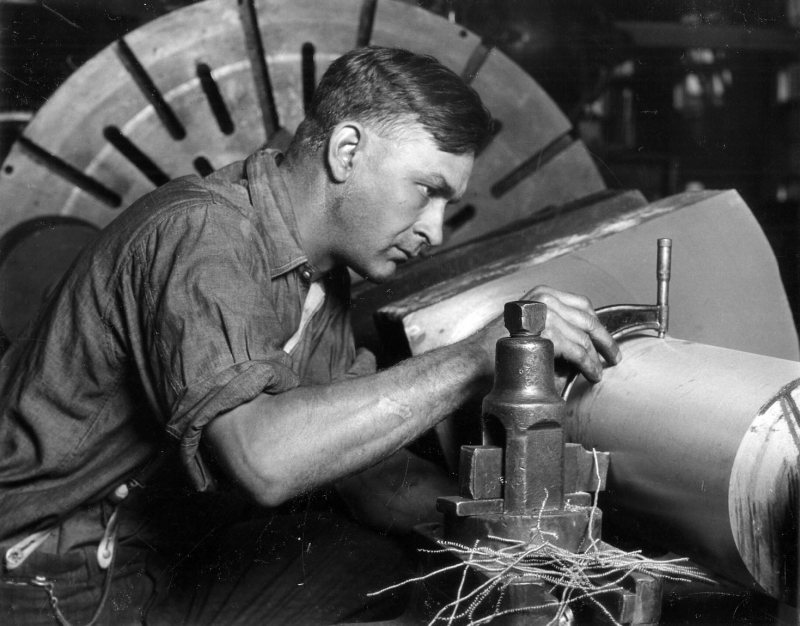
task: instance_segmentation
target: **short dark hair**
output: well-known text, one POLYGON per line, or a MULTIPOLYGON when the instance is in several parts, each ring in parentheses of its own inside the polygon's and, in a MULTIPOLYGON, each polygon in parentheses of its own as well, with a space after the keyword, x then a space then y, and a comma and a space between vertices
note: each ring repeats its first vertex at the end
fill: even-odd
POLYGON ((334 126, 347 119, 359 121, 380 134, 389 135, 415 122, 430 134, 441 151, 454 154, 478 153, 491 137, 492 119, 476 91, 465 83, 459 76, 432 57, 394 48, 367 46, 350 51, 333 62, 325 73, 316 89, 305 118, 298 128, 294 141, 316 152, 325 145, 334 126))

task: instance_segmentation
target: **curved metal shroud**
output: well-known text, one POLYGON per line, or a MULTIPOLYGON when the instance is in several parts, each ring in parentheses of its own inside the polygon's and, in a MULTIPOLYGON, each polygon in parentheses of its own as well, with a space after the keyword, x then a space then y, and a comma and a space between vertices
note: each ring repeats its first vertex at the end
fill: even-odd
POLYGON ((619 365, 605 370, 603 381, 591 387, 583 378, 576 383, 568 402, 567 432, 569 440, 611 453, 608 480, 606 517, 623 526, 646 534, 649 540, 749 586, 756 585, 783 602, 794 603, 797 583, 797 527, 798 459, 800 452, 795 394, 799 396, 800 363, 671 339, 639 337, 622 342, 623 360, 619 365))

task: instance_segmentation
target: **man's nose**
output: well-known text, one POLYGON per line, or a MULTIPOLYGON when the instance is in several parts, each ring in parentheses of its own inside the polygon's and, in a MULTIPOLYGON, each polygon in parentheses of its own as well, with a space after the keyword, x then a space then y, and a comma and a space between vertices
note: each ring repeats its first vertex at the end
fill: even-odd
POLYGON ((446 201, 442 199, 433 199, 426 208, 415 225, 414 232, 424 238, 431 247, 441 245, 443 241, 443 224, 446 201))

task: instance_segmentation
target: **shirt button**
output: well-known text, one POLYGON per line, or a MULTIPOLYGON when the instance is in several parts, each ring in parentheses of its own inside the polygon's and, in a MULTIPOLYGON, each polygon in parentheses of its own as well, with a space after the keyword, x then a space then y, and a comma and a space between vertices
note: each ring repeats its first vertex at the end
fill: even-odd
POLYGON ((123 483, 116 488, 114 492, 114 497, 119 500, 124 500, 128 496, 129 492, 129 488, 127 484, 123 483))
POLYGON ((300 274, 303 280, 307 282, 310 282, 313 275, 313 273, 309 267, 304 265, 300 271, 300 274))

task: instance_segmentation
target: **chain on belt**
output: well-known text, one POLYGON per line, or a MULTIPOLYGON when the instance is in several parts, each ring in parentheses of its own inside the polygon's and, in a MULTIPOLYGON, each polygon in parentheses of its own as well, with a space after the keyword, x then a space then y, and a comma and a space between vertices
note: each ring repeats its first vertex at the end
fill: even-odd
MULTIPOLYGON (((130 489, 126 483, 116 489, 112 497, 115 507, 106 525, 103 537, 97 548, 97 558, 99 567, 106 571, 100 600, 92 619, 84 626, 93 626, 98 620, 109 594, 113 575, 113 568, 116 555, 119 503, 127 497, 130 489)), ((13 572, 51 536, 55 527, 31 534, 7 550, 5 556, 5 569, 9 572, 13 572)), ((55 592, 55 582, 43 576, 25 577, 12 575, 0 577, 0 583, 15 586, 25 586, 42 588, 46 592, 55 616, 61 626, 72 626, 58 606, 59 602, 55 592)))

